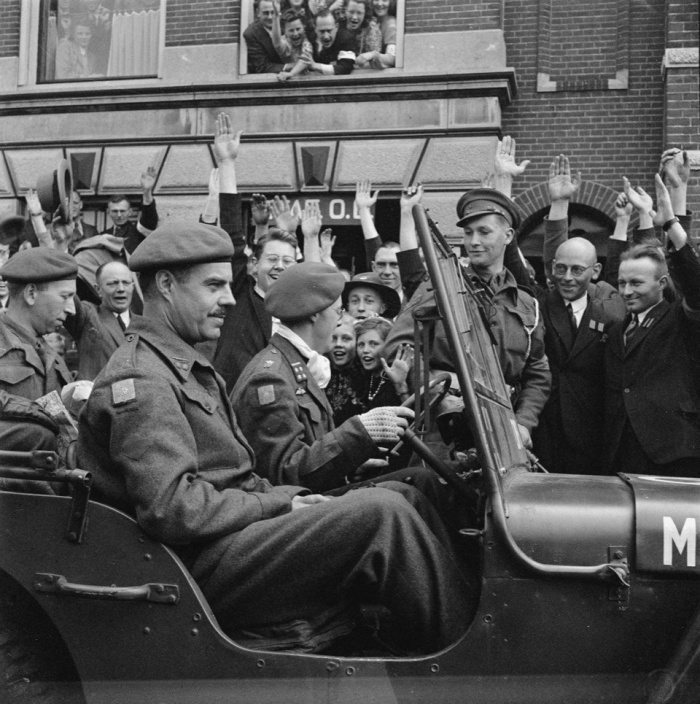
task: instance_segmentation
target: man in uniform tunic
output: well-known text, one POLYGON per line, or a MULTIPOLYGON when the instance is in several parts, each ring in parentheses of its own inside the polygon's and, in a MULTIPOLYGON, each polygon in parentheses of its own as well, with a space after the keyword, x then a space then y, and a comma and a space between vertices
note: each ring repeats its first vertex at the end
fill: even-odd
POLYGON ((99 377, 80 419, 79 458, 94 472, 96 494, 102 500, 133 513, 143 530, 173 547, 197 580, 223 628, 229 632, 310 618, 342 601, 380 603, 392 612, 398 631, 395 643, 403 650, 428 653, 449 645, 465 630, 468 612, 466 586, 451 555, 402 496, 386 489, 368 488, 337 498, 324 497, 297 486, 273 486, 255 473, 255 456, 240 430, 227 398, 223 381, 194 344, 218 338, 226 309, 235 302, 230 290, 232 243, 224 231, 205 225, 168 224, 155 232, 137 248, 129 264, 140 273, 145 302, 143 319, 132 322, 126 343, 117 350, 99 377))

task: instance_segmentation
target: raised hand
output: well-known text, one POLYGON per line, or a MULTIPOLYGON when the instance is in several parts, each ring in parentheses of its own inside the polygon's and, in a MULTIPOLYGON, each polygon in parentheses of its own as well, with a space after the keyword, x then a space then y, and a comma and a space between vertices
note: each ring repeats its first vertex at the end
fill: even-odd
POLYGON ((629 219, 635 207, 629 201, 625 193, 621 191, 618 195, 614 205, 615 208, 616 218, 625 218, 629 219))
POLYGON ((261 194, 256 193, 252 195, 251 204, 251 210, 254 223, 256 226, 263 225, 267 225, 270 218, 270 205, 265 196, 261 194))
POLYGON ((157 175, 156 170, 154 166, 150 166, 141 174, 140 181, 141 188, 143 193, 152 193, 156 180, 157 175))
POLYGON ((332 253, 336 238, 336 237, 332 235, 332 230, 329 228, 325 228, 320 234, 320 251, 321 261, 328 264, 334 265, 332 258, 332 253))
POLYGON ((688 182, 690 175, 690 163, 687 151, 676 148, 672 148, 664 152, 661 157, 661 161, 659 171, 665 184, 670 188, 678 188, 684 186, 688 182))
POLYGON ((43 213, 41 205, 36 191, 30 188, 25 194, 25 198, 30 215, 35 216, 39 216, 43 213))
POLYGON ((550 163, 548 186, 551 201, 570 200, 576 193, 579 189, 581 180, 581 175, 579 171, 572 179, 568 156, 561 154, 550 163))
POLYGON ((230 117, 226 113, 221 113, 217 116, 216 123, 216 133, 214 143, 214 153, 217 164, 221 164, 224 160, 234 160, 237 158, 242 131, 233 132, 231 125, 230 117))
POLYGON ((653 201, 650 195, 648 195, 641 186, 634 189, 627 178, 623 176, 623 187, 624 193, 628 200, 639 213, 648 214, 653 208, 653 201))
POLYGON ((504 136, 503 140, 498 143, 494 164, 496 177, 505 176, 515 177, 522 174, 530 163, 530 160, 524 160, 518 165, 515 160, 516 146, 515 140, 509 136, 504 136))
POLYGON ((371 181, 367 180, 362 180, 357 182, 356 187, 355 202, 359 210, 360 209, 369 209, 376 203, 379 193, 378 189, 374 194, 371 193, 372 185, 371 181))
POLYGON ((418 204, 421 202, 423 194, 423 187, 420 183, 415 186, 407 186, 402 192, 400 200, 400 205, 401 209, 411 211, 414 205, 418 204))
POLYGON ((305 239, 317 239, 322 226, 322 218, 320 208, 318 201, 312 200, 307 200, 301 218, 301 228, 305 239))
POLYGON ((655 177, 656 201, 657 209, 651 213, 655 225, 660 227, 670 220, 674 219, 674 213, 670 195, 659 173, 655 177))
POLYGON ((412 351, 411 346, 403 343, 399 348, 391 366, 389 366, 385 358, 380 359, 385 375, 389 378, 397 389, 405 386, 406 382, 412 363, 412 351))
POLYGON ((270 210, 278 228, 285 230, 291 233, 295 233, 300 224, 301 214, 298 202, 291 207, 287 196, 275 196, 273 200, 269 202, 270 210))

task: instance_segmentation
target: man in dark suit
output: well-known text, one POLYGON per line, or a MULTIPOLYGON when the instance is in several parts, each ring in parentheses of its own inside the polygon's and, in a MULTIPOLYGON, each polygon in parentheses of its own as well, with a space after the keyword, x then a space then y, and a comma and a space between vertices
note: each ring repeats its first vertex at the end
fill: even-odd
POLYGON ((73 230, 70 236, 68 247, 69 252, 72 254, 79 242, 97 235, 98 233, 97 228, 83 221, 83 202, 80 194, 76 191, 72 191, 71 195, 70 212, 73 225, 73 230))
POLYGON ((612 472, 644 473, 671 476, 700 476, 700 388, 698 381, 700 338, 700 257, 674 213, 670 197, 658 173, 656 179, 657 209, 653 222, 667 233, 669 242, 668 265, 672 267, 684 294, 683 300, 670 303, 663 295, 669 281, 666 258, 658 247, 643 245, 634 246, 622 254, 618 275, 619 289, 629 315, 612 327, 606 353, 606 446, 608 466, 612 472))
POLYGON ((131 314, 129 310, 134 288, 134 276, 127 266, 120 262, 116 261, 102 265, 97 272, 97 283, 101 301, 99 306, 91 302, 76 300, 76 313, 66 319, 65 327, 74 339, 78 350, 78 378, 92 381, 106 365, 114 351, 126 340, 125 331, 132 320, 139 317, 131 314))
POLYGON ((237 304, 227 310, 224 323, 213 360, 214 367, 223 378, 228 392, 232 390, 239 376, 249 361, 270 342, 273 324, 272 316, 265 310, 264 299, 267 292, 284 270, 296 263, 296 237, 288 232, 273 228, 255 244, 252 260, 254 275, 248 275, 248 256, 246 252, 246 238, 241 216, 241 200, 237 190, 235 164, 240 134, 235 136, 230 131, 230 123, 227 116, 221 115, 217 122, 217 135, 214 146, 219 172, 220 227, 230 235, 234 250, 231 262, 233 278, 231 288, 237 304))
POLYGON ((260 0, 258 10, 258 18, 250 25, 246 29, 244 33, 247 49, 247 65, 248 73, 278 73, 283 70, 285 64, 273 46, 271 33, 276 14, 275 3, 271 0, 260 0))
MULTIPOLYGON (((607 283, 597 281, 603 267, 597 262, 596 246, 582 237, 568 238, 568 203, 578 190, 580 177, 571 178, 568 158, 561 154, 551 163, 549 176, 550 212, 545 224, 546 231, 543 257, 553 285, 553 290, 536 287, 545 327, 545 350, 552 374, 552 389, 534 436, 534 449, 545 468, 555 473, 600 474, 604 472, 602 439, 604 434, 604 350, 610 325, 625 316, 625 306, 619 294, 607 283)), ((507 265, 514 268, 518 265, 509 261, 507 265)))
POLYGON ((315 28, 316 38, 313 44, 313 55, 308 63, 310 70, 323 75, 345 75, 351 73, 355 65, 357 50, 357 39, 349 30, 338 26, 337 20, 331 11, 325 10, 318 13, 315 18, 315 28))

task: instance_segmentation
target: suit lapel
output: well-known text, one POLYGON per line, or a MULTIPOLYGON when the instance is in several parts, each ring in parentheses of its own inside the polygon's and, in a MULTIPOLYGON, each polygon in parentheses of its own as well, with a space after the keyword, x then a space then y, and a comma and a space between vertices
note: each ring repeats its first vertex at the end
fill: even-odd
POLYGON ((600 317, 596 306, 593 301, 589 296, 587 305, 582 317, 574 344, 571 352, 571 356, 577 355, 593 343, 601 339, 604 331, 604 324, 600 317))
POLYGON ((550 307, 550 316, 553 327, 564 348, 567 355, 571 352, 574 342, 569 315, 564 300, 557 292, 552 292, 550 300, 552 305, 550 307))
MULTIPOLYGON (((671 306, 666 300, 663 300, 653 308, 645 318, 640 327, 630 341, 629 345, 625 348, 625 356, 631 354, 643 341, 649 333, 649 331, 657 325, 659 320, 663 318, 667 313, 671 306)), ((626 321, 626 325, 629 324, 629 317, 626 321)))
POLYGON ((124 343, 125 337, 117 320, 112 312, 101 305, 98 309, 98 313, 106 329, 118 346, 124 343))

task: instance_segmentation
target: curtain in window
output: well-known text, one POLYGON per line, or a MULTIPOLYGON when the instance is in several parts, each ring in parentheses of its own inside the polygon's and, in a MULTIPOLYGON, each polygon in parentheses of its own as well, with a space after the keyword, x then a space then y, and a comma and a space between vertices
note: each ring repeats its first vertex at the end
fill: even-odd
POLYGON ((161 9, 139 12, 121 13, 113 15, 111 43, 107 76, 111 77, 147 75, 156 75, 158 70, 159 38, 161 9))

